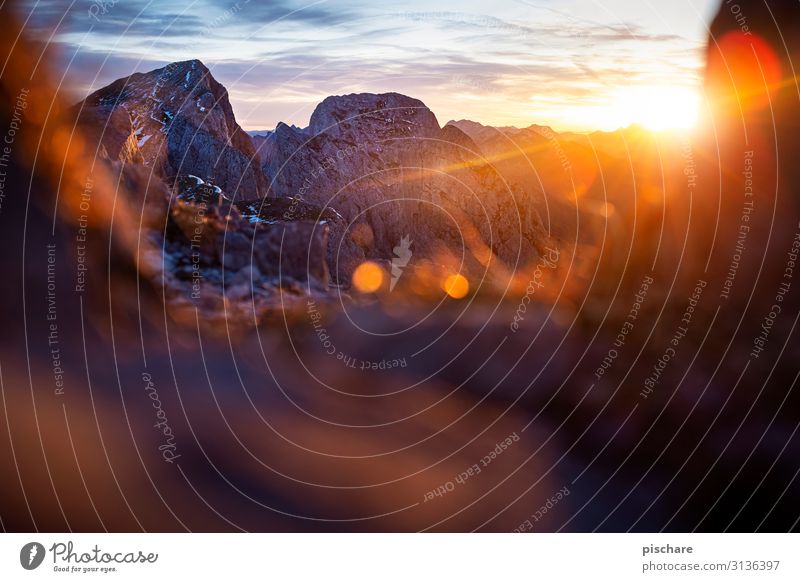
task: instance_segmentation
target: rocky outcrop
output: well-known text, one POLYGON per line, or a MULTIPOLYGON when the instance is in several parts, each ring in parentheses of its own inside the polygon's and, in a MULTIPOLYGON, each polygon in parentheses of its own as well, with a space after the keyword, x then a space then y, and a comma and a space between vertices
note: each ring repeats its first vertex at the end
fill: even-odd
POLYGON ((261 141, 260 150, 264 172, 278 196, 295 196, 324 208, 334 207, 345 221, 332 226, 329 262, 334 278, 345 282, 356 265, 365 259, 388 260, 403 237, 413 240, 414 259, 426 258, 453 263, 454 267, 477 273, 500 261, 512 269, 535 261, 548 238, 536 209, 505 183, 492 165, 485 160, 472 139, 456 127, 441 129, 433 113, 419 100, 395 93, 379 94, 358 94, 328 97, 313 111, 308 128, 300 129, 279 123, 274 132, 261 141))
POLYGON ((256 151, 251 139, 236 122, 226 89, 215 80, 207 68, 197 60, 174 63, 147 73, 137 73, 119 80, 89 96, 72 110, 85 134, 97 144, 98 153, 112 160, 141 163, 151 167, 162 178, 169 179, 182 174, 193 174, 205 179, 211 178, 234 199, 256 198, 267 194, 267 184, 260 171, 256 151))
POLYGON ((485 126, 473 120, 449 121, 445 128, 458 129, 470 137, 493 164, 505 181, 514 188, 523 192, 527 201, 537 210, 550 234, 561 241, 576 241, 579 234, 578 223, 583 225, 582 233, 588 232, 587 221, 592 218, 585 203, 581 209, 576 208, 576 193, 583 198, 590 187, 602 184, 601 180, 593 180, 601 174, 592 150, 562 138, 561 134, 555 132, 546 127, 534 125, 526 128, 485 126))
POLYGON ((181 177, 175 183, 165 236, 166 260, 175 279, 190 282, 191 290, 187 294, 196 299, 220 297, 222 286, 228 299, 251 299, 258 296, 267 301, 279 287, 294 286, 324 293, 328 285, 328 271, 325 259, 328 240, 327 220, 336 220, 335 216, 307 205, 291 207, 266 199, 232 202, 220 188, 206 184, 194 176, 181 177))
POLYGON ((214 205, 252 225, 304 221, 323 222, 331 237, 323 253, 335 282, 347 284, 354 269, 366 259, 389 262, 401 240, 409 241, 409 260, 433 262, 451 271, 463 271, 481 279, 486 272, 506 275, 535 262, 551 240, 536 205, 519 184, 509 182, 483 154, 475 139, 452 124, 441 129, 434 114, 421 101, 396 93, 331 96, 317 106, 306 129, 279 123, 274 131, 258 132, 254 139, 237 125, 225 90, 198 60, 175 63, 158 70, 121 79, 89 96, 75 109, 80 125, 97 144, 100 154, 112 160, 144 164, 179 194, 179 203, 214 205))
POLYGON ((197 311, 205 322, 223 322, 234 327, 248 327, 282 307, 291 308, 293 303, 302 304, 310 298, 320 297, 328 293, 329 277, 326 259, 329 231, 328 223, 339 219, 336 215, 300 201, 266 198, 235 202, 219 187, 192 175, 178 176, 169 188, 162 180, 154 180, 145 165, 103 161, 97 165, 109 178, 102 181, 126 193, 124 205, 132 214, 142 218, 133 227, 137 231, 131 235, 141 243, 140 267, 145 275, 156 283, 170 306, 171 314, 191 316, 197 311))

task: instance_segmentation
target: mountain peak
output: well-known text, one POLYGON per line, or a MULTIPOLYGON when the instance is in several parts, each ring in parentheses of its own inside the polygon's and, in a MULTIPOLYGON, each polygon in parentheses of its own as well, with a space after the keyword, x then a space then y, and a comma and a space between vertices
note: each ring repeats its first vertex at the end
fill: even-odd
POLYGON ((459 120, 451 120, 446 123, 446 125, 454 126, 458 128, 468 127, 481 128, 481 129, 487 127, 480 123, 466 119, 459 120))
POLYGON ((194 68, 202 69, 207 71, 208 69, 204 63, 199 59, 194 58, 184 61, 178 61, 174 62, 166 66, 190 67, 188 68, 196 69, 194 68))
POLYGON ((382 94, 362 93, 326 97, 316 108, 311 117, 309 129, 313 135, 324 133, 335 136, 354 131, 358 132, 363 131, 380 135, 384 137, 429 137, 441 130, 435 116, 422 101, 397 93, 391 92, 382 94))
POLYGON ((141 161, 168 179, 181 174, 194 174, 204 179, 212 177, 231 196, 254 198, 267 192, 266 182, 260 171, 256 152, 252 140, 237 123, 225 87, 216 81, 206 66, 198 58, 174 63, 143 73, 136 73, 118 80, 88 96, 85 101, 77 106, 76 111, 110 158, 141 161))
POLYGON ((158 78, 179 78, 185 81, 188 77, 190 83, 193 79, 195 83, 206 77, 216 82, 207 66, 197 58, 184 61, 178 61, 170 63, 160 68, 144 74, 154 76, 158 78))

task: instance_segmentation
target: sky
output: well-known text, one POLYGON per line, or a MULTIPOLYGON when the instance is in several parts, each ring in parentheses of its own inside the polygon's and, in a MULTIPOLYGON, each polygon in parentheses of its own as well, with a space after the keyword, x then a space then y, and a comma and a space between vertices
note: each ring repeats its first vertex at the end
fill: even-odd
POLYGON ((55 46, 69 96, 76 100, 118 78, 157 68, 174 61, 199 58, 228 90, 237 120, 246 130, 273 129, 278 121, 305 127, 316 104, 327 96, 363 92, 399 92, 422 100, 434 112, 442 125, 451 119, 469 119, 493 126, 544 124, 561 131, 608 130, 634 123, 667 119, 676 124, 688 118, 700 88, 708 26, 719 0, 406 0, 402 2, 351 0, 292 1, 288 0, 25 0, 19 10, 30 34, 55 46), (671 114, 658 115, 671 107, 671 114))

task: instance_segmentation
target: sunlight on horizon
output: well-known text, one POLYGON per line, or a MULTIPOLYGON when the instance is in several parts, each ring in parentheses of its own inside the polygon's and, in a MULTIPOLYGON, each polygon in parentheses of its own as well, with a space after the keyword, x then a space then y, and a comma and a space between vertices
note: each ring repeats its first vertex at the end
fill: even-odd
POLYGON ((549 125, 556 131, 570 131, 580 133, 589 133, 595 131, 613 131, 635 125, 654 131, 690 131, 698 124, 702 97, 700 90, 686 86, 680 87, 650 86, 643 85, 622 87, 595 97, 588 104, 557 104, 537 103, 525 110, 525 117, 517 122, 520 127, 536 124, 549 125))
POLYGON ((637 87, 620 91, 617 101, 609 106, 609 117, 614 120, 618 127, 636 124, 654 131, 675 130, 687 130, 692 128, 697 124, 700 104, 700 95, 688 88, 666 87, 637 87))
POLYGON ((21 17, 43 36, 57 40, 62 64, 66 70, 64 86, 74 101, 129 74, 153 70, 177 61, 199 58, 228 90, 238 123, 248 131, 273 130, 279 122, 305 127, 316 106, 329 95, 397 92, 422 101, 435 114, 442 127, 450 120, 467 119, 495 127, 545 125, 559 132, 611 131, 634 124, 657 130, 690 128, 696 119, 697 98, 690 94, 701 80, 705 57, 707 23, 715 9, 713 0, 684 0, 654 5, 607 0, 600 11, 594 0, 572 0, 568 11, 514 0, 499 1, 491 10, 476 0, 440 2, 435 11, 423 0, 369 4, 344 0, 336 5, 316 2, 306 7, 290 2, 285 6, 251 2, 237 3, 234 11, 226 4, 209 0, 203 19, 176 11, 174 0, 154 4, 136 0, 110 5, 102 23, 50 0, 51 10, 36 9, 39 0, 25 0, 21 17), (147 5, 148 18, 136 18, 147 5))

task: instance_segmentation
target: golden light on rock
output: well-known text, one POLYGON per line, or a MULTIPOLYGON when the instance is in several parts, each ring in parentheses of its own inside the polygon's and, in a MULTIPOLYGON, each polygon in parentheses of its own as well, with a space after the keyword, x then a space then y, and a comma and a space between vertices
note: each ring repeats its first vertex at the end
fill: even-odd
POLYGON ((444 281, 442 287, 445 292, 451 297, 455 299, 460 299, 466 296, 469 291, 469 283, 467 279, 460 274, 454 274, 447 277, 444 281))
POLYGON ((384 279, 384 271, 379 265, 371 261, 366 261, 358 266, 354 272, 352 278, 353 285, 359 291, 363 293, 373 293, 382 287, 384 279))

